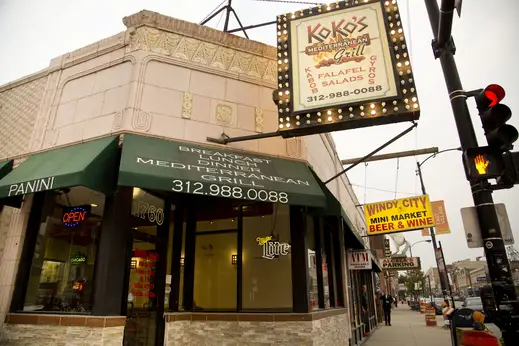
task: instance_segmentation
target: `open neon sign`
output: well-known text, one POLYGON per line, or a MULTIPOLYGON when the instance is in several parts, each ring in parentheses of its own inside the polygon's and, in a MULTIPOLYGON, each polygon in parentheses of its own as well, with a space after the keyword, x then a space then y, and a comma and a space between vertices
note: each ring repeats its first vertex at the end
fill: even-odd
POLYGON ((63 224, 67 227, 74 227, 86 221, 90 213, 90 206, 78 206, 76 207, 66 208, 63 213, 62 220, 63 224))

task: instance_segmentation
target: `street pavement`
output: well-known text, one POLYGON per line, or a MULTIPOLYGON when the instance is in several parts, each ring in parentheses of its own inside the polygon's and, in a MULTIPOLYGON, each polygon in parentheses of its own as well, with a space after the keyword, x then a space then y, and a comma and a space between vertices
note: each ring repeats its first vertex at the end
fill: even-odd
POLYGON ((427 327, 425 321, 425 315, 410 309, 408 305, 404 304, 399 304, 397 308, 393 308, 391 316, 391 322, 392 326, 385 326, 383 322, 362 345, 365 346, 451 346, 451 340, 448 329, 443 329, 443 320, 442 316, 437 316, 437 327, 427 327))

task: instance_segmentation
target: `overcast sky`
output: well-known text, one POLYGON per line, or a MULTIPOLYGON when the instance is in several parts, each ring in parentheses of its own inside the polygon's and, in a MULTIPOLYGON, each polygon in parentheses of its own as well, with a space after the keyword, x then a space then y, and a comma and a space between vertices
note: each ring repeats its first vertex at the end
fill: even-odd
MULTIPOLYGON (((0 85, 47 67, 50 59, 125 30, 122 20, 124 16, 146 9, 188 21, 198 23, 220 4, 222 0, 149 0, 145 1, 131 0, 0 0, 0 32, 3 38, 0 50, 0 85)), ((456 59, 465 90, 480 88, 492 83, 501 84, 507 92, 505 103, 518 113, 510 122, 519 128, 519 81, 517 37, 519 30, 519 0, 470 0, 463 3, 462 18, 454 17, 453 35, 457 48, 456 59)), ((441 150, 460 146, 439 62, 434 60, 430 46, 432 35, 423 0, 399 0, 399 5, 408 42, 422 111, 418 129, 387 148, 382 153, 433 147, 437 147, 441 150)), ((459 208, 473 205, 469 187, 465 179, 459 151, 445 153, 427 161, 423 168, 425 184, 432 200, 444 200, 453 234, 439 236, 447 262, 483 255, 483 249, 467 249, 459 208)), ((383 161, 361 165, 349 172, 349 177, 361 203, 388 200, 398 198, 420 194, 419 182, 415 175, 416 158, 383 161)), ((409 124, 399 124, 333 133, 341 159, 363 156, 402 131, 409 124)), ((276 15, 309 6, 251 0, 233 0, 233 6, 244 26, 275 20, 276 15)), ((506 204, 515 238, 519 240, 519 198, 517 189, 494 192, 494 201, 506 204)), ((275 27, 270 26, 248 31, 251 39, 274 45, 276 38, 275 27)), ((413 247, 413 254, 421 256, 424 270, 433 265, 434 259, 431 245, 423 243, 413 247)), ((485 144, 483 134, 473 101, 469 101, 479 142, 485 144)), ((419 231, 406 233, 406 237, 413 243, 422 239, 419 231)), ((208 25, 222 30, 224 20, 217 16, 208 25)), ((235 21, 231 19, 231 26, 235 27, 235 21)))

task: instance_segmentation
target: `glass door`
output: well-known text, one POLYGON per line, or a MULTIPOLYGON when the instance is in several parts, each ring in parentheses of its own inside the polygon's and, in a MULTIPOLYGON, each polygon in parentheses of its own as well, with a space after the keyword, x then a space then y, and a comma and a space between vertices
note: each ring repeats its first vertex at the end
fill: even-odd
POLYGON ((127 318, 123 346, 155 346, 162 343, 164 330, 164 321, 163 317, 164 307, 166 272, 166 258, 169 222, 169 218, 165 217, 164 208, 166 204, 162 198, 138 188, 134 188, 131 218, 130 240, 127 247, 128 259, 128 285, 126 311, 127 318))

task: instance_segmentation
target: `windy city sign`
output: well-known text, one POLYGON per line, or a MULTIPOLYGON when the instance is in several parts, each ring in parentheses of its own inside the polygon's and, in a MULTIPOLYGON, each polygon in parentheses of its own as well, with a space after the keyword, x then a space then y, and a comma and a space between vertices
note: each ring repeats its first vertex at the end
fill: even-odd
POLYGON ((283 136, 311 134, 414 120, 418 120, 420 111, 407 45, 396 0, 347 0, 277 16, 278 89, 275 98, 278 108, 279 130, 283 136))

